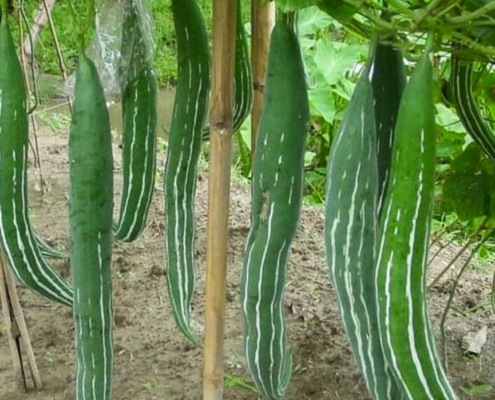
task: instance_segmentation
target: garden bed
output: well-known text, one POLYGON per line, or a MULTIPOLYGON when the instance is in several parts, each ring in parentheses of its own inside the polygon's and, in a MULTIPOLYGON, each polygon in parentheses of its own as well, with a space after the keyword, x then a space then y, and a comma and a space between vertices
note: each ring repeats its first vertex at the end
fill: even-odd
MULTIPOLYGON (((113 259, 114 305, 114 344, 115 356, 113 400, 199 400, 202 396, 202 351, 191 346, 176 329, 169 304, 164 273, 164 222, 162 182, 157 181, 157 188, 147 229, 139 240, 130 244, 115 243, 113 259)), ((328 278, 323 241, 324 216, 322 208, 304 207, 299 231, 291 252, 285 301, 289 333, 289 342, 294 358, 294 374, 286 400, 323 399, 363 400, 368 398, 363 381, 354 365, 339 317, 336 298, 328 278)), ((4 324, 0 321, 0 400, 74 400, 75 370, 74 335, 71 310, 37 297, 21 288, 20 295, 44 387, 41 394, 18 392, 12 380, 12 368, 4 324)), ((489 300, 492 268, 477 266, 469 269, 459 287, 447 325, 447 348, 450 378, 462 398, 495 399, 495 390, 470 398, 460 389, 495 384, 495 357, 494 316, 489 306, 479 307, 473 312, 467 311, 489 300), (475 332, 486 325, 488 329, 488 339, 479 358, 466 357, 461 347, 461 338, 469 332, 475 332)), ((243 248, 249 227, 250 211, 250 189, 247 183, 237 181, 232 184, 225 348, 226 378, 225 400, 257 399, 245 368, 242 350, 242 319, 239 298, 243 248)), ((44 238, 65 249, 69 247, 67 207, 69 182, 68 167, 67 133, 43 129, 39 138, 44 177, 50 190, 42 196, 38 190, 32 168, 30 172, 30 204, 33 223, 44 238)), ((206 243, 207 176, 203 171, 198 182, 196 258, 198 270, 197 292, 193 304, 194 329, 199 333, 203 330, 206 243)), ((430 310, 436 327, 443 311, 452 282, 452 274, 448 273, 429 294, 430 310)), ((121 186, 120 165, 120 150, 116 144, 114 148, 116 171, 116 207, 118 207, 121 186)), ((440 257, 430 271, 432 275, 442 269, 455 250, 449 250, 440 257)), ((70 276, 70 268, 68 262, 55 262, 65 279, 70 276)), ((159 158, 159 168, 163 169, 164 159, 163 154, 159 158)))

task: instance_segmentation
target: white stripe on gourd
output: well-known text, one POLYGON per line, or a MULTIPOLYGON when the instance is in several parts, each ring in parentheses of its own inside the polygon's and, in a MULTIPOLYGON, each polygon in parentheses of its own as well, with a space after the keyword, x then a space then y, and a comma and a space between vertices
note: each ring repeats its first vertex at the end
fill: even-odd
POLYGON ((201 147, 202 130, 207 112, 207 106, 210 88, 210 54, 205 24, 199 7, 195 0, 172 0, 172 9, 177 41, 178 69, 176 96, 172 121, 164 177, 165 207, 165 235, 168 290, 175 320, 181 332, 194 343, 198 343, 190 327, 190 309, 195 283, 194 243, 195 239, 195 221, 194 204, 198 163, 201 147))
POLYGON ((328 164, 325 215, 325 236, 327 259, 333 284, 337 291, 341 317, 349 340, 354 358, 363 375, 370 394, 374 400, 396 400, 402 397, 400 390, 396 384, 383 355, 378 326, 373 280, 375 263, 375 240, 377 236, 377 202, 379 195, 380 185, 378 180, 376 131, 373 94, 373 90, 369 75, 369 68, 366 68, 358 81, 331 149, 328 164))
POLYGON ((451 55, 450 91, 453 98, 453 102, 459 117, 467 132, 483 150, 487 156, 495 160, 495 134, 483 118, 480 112, 479 107, 474 97, 473 92, 472 78, 473 72, 473 61, 467 61, 463 62, 457 55, 451 55))
POLYGON ((68 255, 63 252, 59 250, 58 250, 50 245, 42 238, 37 233, 33 231, 34 237, 38 248, 43 257, 49 257, 59 259, 69 259, 68 255))
POLYGON ((7 259, 16 277, 25 285, 38 294, 66 305, 72 306, 72 290, 54 270, 47 264, 39 250, 29 218, 27 191, 27 164, 28 138, 28 123, 26 111, 26 96, 22 72, 6 17, 0 22, 0 57, 2 61, 0 67, 0 233, 1 245, 7 259))
POLYGON ((384 353, 400 387, 410 400, 422 399, 429 400, 447 400, 458 399, 449 383, 438 354, 428 314, 425 293, 426 258, 434 185, 435 163, 435 123, 433 93, 433 70, 428 54, 417 65, 407 84, 400 104, 395 133, 390 181, 380 222, 381 238, 378 250, 376 277, 378 316, 381 341, 384 353))
POLYGON ((292 27, 282 21, 278 21, 272 33, 269 54, 264 108, 260 123, 258 139, 256 145, 252 186, 252 207, 251 228, 246 242, 241 289, 241 300, 244 319, 244 347, 249 371, 258 389, 266 396, 273 399, 283 398, 292 374, 292 357, 287 347, 287 338, 283 307, 286 270, 289 249, 297 228, 302 200, 305 143, 309 124, 309 108, 304 69, 297 37, 292 27))
POLYGON ((140 0, 127 0, 124 6, 124 17, 122 47, 120 65, 123 117, 123 188, 121 201, 119 221, 115 230, 115 237, 121 241, 128 242, 135 240, 141 233, 145 227, 154 189, 156 161, 156 123, 157 119, 156 98, 157 88, 156 79, 151 65, 152 57, 152 51, 146 41, 146 28, 140 0))
POLYGON ((70 177, 69 215, 71 246, 71 269, 75 295, 73 312, 75 324, 77 359, 76 400, 109 400, 111 396, 111 386, 113 369, 112 318, 112 295, 111 272, 113 194, 113 166, 110 122, 103 89, 96 69, 92 61, 81 52, 76 70, 75 97, 69 141, 70 177))

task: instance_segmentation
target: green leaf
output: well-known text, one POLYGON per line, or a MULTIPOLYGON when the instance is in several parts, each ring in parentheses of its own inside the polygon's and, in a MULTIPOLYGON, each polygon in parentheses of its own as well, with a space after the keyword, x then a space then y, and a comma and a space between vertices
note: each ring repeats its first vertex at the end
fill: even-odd
POLYGON ((349 101, 354 91, 355 86, 355 82, 353 82, 347 79, 342 79, 336 86, 334 90, 335 95, 336 94, 347 101, 349 101))
POLYGON ((320 116, 330 123, 333 123, 336 113, 335 103, 333 98, 332 91, 330 87, 317 87, 317 88, 309 90, 309 100, 313 115, 320 116))
POLYGON ((313 160, 316 155, 317 154, 311 151, 306 151, 304 155, 304 163, 305 167, 309 166, 312 164, 313 160))
POLYGON ((329 85, 334 85, 342 79, 348 71, 352 69, 360 60, 361 56, 365 53, 363 45, 350 45, 343 43, 336 43, 329 38, 325 38, 318 41, 316 45, 316 50, 314 58, 316 64, 319 70, 325 78, 329 85))
POLYGON ((453 211, 458 215, 461 220, 469 221, 475 218, 482 217, 489 215, 495 215, 495 206, 492 180, 495 178, 484 169, 482 161, 484 156, 481 150, 477 144, 471 143, 459 156, 454 159, 450 166, 450 173, 446 178, 443 185, 443 191, 444 203, 447 210, 453 211))
POLYGON ((480 148, 476 143, 471 143, 464 151, 461 155, 460 155, 452 162, 451 167, 452 173, 455 175, 471 175, 476 174, 480 170, 481 164, 481 157, 482 153, 480 148))
POLYGON ((309 6, 317 4, 317 0, 277 0, 276 3, 278 7, 283 11, 281 12, 288 12, 298 10, 309 6))
POLYGON ((484 174, 472 175, 460 175, 452 174, 447 177, 444 183, 443 190, 444 199, 447 209, 456 212, 460 220, 468 221, 478 217, 482 217, 488 215, 492 206, 489 192, 490 182, 488 176, 484 174))
POLYGON ((437 157, 452 157, 459 153, 460 147, 459 143, 457 141, 448 139, 443 139, 438 143, 437 148, 437 157))
POLYGON ((456 113, 451 109, 447 107, 444 104, 440 103, 436 105, 437 114, 436 115, 436 123, 445 130, 453 132, 462 133, 466 133, 466 132, 456 113))
POLYGON ((491 391, 492 387, 490 385, 486 384, 483 384, 479 385, 473 386, 469 388, 461 387, 460 388, 464 393, 471 397, 478 395, 485 394, 491 391))
POLYGON ((325 13, 314 6, 301 10, 298 14, 298 27, 300 36, 304 36, 313 35, 319 31, 328 28, 328 26, 332 24, 333 20, 325 13))

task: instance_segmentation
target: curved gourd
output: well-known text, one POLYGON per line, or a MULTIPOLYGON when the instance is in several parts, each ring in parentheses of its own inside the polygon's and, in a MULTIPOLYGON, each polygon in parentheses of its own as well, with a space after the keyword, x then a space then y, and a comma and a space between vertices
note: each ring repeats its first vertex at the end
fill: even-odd
POLYGON ((168 290, 175 319, 180 330, 191 342, 198 343, 190 327, 190 306, 194 292, 195 278, 194 248, 195 234, 195 221, 194 204, 198 163, 201 147, 203 125, 206 118, 210 88, 210 55, 206 29, 202 15, 196 0, 172 0, 172 9, 177 41, 178 71, 177 87, 168 147, 164 178, 165 210, 165 235, 168 290))
POLYGON ((261 118, 255 154, 252 185, 252 206, 251 227, 244 252, 241 291, 242 310, 244 317, 244 346, 248 369, 258 389, 268 398, 278 399, 283 397, 288 387, 292 371, 292 357, 287 347, 287 336, 283 308, 283 300, 287 262, 290 246, 297 228, 302 200, 305 144, 309 125, 309 104, 303 63, 297 36, 290 25, 278 20, 272 33, 268 61, 266 84, 265 105, 261 118))
POLYGON ((473 139, 483 150, 488 157, 495 160, 495 134, 480 113, 479 106, 473 95, 472 74, 473 76, 473 62, 463 62, 456 55, 452 55, 451 60, 450 90, 455 108, 462 123, 468 133, 473 139))
POLYGON ((136 240, 145 228, 155 185, 156 165, 157 84, 155 75, 151 65, 152 57, 152 52, 147 41, 144 13, 140 8, 141 0, 127 0, 124 6, 124 18, 121 61, 121 80, 123 120, 122 151, 123 186, 119 218, 115 231, 115 236, 119 241, 130 242, 136 240))
MULTIPOLYGON (((375 286, 373 280, 375 272, 375 242, 378 235, 377 222, 379 193, 382 186, 379 178, 377 156, 377 130, 378 126, 375 122, 375 113, 385 119, 385 110, 380 107, 376 108, 376 102, 368 66, 359 79, 331 148, 327 170, 327 182, 325 212, 325 237, 327 260, 333 285, 337 291, 340 313, 351 347, 354 358, 363 376, 373 400, 394 400, 401 399, 402 395, 384 356, 380 339, 375 298, 375 286)), ((376 53, 372 63, 373 75, 382 73, 382 55, 376 53)), ((383 129, 382 137, 391 137, 391 131, 383 129)), ((390 83, 382 82, 383 87, 390 83)))
POLYGON ((375 282, 380 336, 386 359, 396 378, 397 383, 408 399, 443 400, 457 399, 444 370, 437 350, 427 309, 425 289, 429 231, 434 189, 435 165, 435 112, 433 96, 433 68, 428 53, 416 66, 404 90, 397 120, 389 185, 380 222, 381 236, 378 248, 376 278, 375 282))
POLYGON ((65 281, 51 268, 43 258, 41 253, 29 219, 27 185, 28 131, 28 122, 26 110, 26 94, 23 75, 7 20, 4 15, 0 24, 0 184, 0 242, 4 253, 16 277, 31 290, 48 299, 70 306, 72 305, 72 291, 65 281))

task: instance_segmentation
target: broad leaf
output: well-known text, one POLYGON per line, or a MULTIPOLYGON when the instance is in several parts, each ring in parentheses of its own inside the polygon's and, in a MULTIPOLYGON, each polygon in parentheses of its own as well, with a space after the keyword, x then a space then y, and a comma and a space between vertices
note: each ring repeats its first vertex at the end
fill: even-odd
POLYGON ((337 44, 329 38, 325 38, 317 42, 316 46, 315 61, 319 69, 327 81, 328 85, 334 85, 345 76, 346 72, 352 69, 360 60, 363 53, 364 46, 360 45, 348 45, 344 43, 337 44))
POLYGON ((277 0, 276 3, 279 8, 284 12, 288 12, 298 10, 309 6, 317 4, 317 0, 277 0))
POLYGON ((458 133, 464 133, 466 132, 456 113, 449 108, 446 107, 442 102, 436 105, 437 114, 436 115, 436 123, 445 130, 458 133))
POLYGON ((317 8, 313 6, 314 7, 309 7, 302 10, 298 13, 298 27, 300 36, 304 36, 313 35, 319 31, 328 28, 328 26, 332 24, 332 18, 322 11, 317 8))
POLYGON ((313 115, 318 115, 322 117, 330 123, 333 123, 336 113, 334 100, 332 95, 332 91, 330 87, 326 86, 327 87, 322 86, 314 89, 309 90, 309 99, 313 115))

